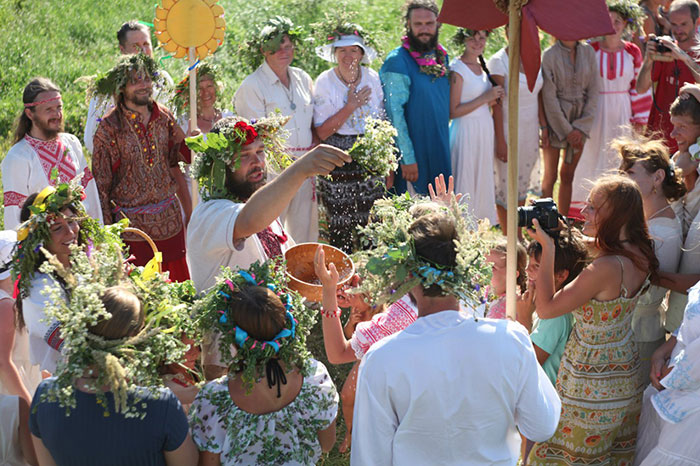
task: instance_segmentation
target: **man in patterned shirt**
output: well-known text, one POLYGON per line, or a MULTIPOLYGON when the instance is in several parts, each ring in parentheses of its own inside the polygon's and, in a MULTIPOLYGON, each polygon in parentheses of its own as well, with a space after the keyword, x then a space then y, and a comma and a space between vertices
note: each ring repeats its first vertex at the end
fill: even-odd
MULTIPOLYGON (((187 280, 189 276, 185 256, 185 226, 191 212, 191 200, 179 164, 180 160, 189 163, 190 151, 184 143, 184 134, 168 111, 152 99, 152 83, 157 73, 154 60, 143 54, 123 56, 116 66, 95 87, 101 91, 114 94, 117 105, 100 121, 94 141, 93 167, 106 225, 127 217, 131 226, 141 229, 150 236, 163 256, 163 270, 170 271, 170 278, 177 281, 187 280), (184 208, 184 224, 181 204, 184 208)), ((134 235, 124 235, 136 265, 144 265, 153 255, 151 248, 142 238, 134 235)))

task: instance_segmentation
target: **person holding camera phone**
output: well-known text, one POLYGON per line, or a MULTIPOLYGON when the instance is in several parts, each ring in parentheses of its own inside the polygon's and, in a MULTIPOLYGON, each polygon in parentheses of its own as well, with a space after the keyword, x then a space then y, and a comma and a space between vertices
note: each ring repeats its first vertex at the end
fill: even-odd
POLYGON ((671 154, 679 150, 676 142, 671 136, 672 126, 669 110, 672 103, 678 96, 681 87, 686 83, 700 82, 700 55, 693 49, 700 44, 697 32, 698 20, 700 16, 700 8, 695 0, 675 0, 668 9, 673 39, 667 36, 657 37, 651 33, 647 38, 645 57, 637 79, 636 90, 641 94, 650 89, 653 83, 657 83, 653 96, 653 103, 647 126, 647 134, 661 132, 671 154))
POLYGON ((542 250, 537 278, 535 305, 538 316, 543 319, 551 319, 572 312, 576 320, 559 367, 557 387, 562 403, 562 413, 557 430, 552 438, 534 447, 528 457, 527 465, 578 464, 631 464, 634 456, 638 416, 641 408, 642 385, 639 376, 639 359, 631 328, 631 321, 640 295, 647 289, 650 277, 656 278, 658 263, 646 227, 641 192, 633 180, 620 175, 601 177, 594 185, 582 214, 584 218, 583 233, 594 238, 594 259, 571 283, 555 291, 555 239, 543 230, 538 221, 533 220, 530 235, 541 244, 542 250))

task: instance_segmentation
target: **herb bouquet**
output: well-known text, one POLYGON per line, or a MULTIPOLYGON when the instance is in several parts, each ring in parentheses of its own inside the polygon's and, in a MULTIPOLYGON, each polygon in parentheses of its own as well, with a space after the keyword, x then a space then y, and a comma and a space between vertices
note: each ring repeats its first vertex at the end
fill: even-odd
POLYGON ((370 117, 365 118, 365 133, 357 139, 348 152, 352 157, 367 173, 366 179, 374 176, 383 177, 387 176, 398 168, 398 162, 397 160, 398 150, 394 144, 394 140, 397 135, 397 131, 389 121, 370 117))

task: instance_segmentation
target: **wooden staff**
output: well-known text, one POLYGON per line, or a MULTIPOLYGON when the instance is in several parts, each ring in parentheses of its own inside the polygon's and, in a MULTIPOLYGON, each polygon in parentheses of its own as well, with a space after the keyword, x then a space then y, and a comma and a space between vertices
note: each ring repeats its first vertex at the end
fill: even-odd
POLYGON ((509 47, 508 51, 509 59, 508 94, 508 163, 507 206, 507 241, 506 288, 506 314, 510 319, 516 320, 517 253, 518 229, 517 209, 518 205, 518 119, 520 58, 521 1, 511 0, 509 4, 509 47))
MULTIPOLYGON (((196 81, 197 77, 196 62, 196 51, 195 47, 189 47, 189 105, 190 109, 189 128, 190 132, 198 128, 197 105, 197 90, 196 81)), ((191 181, 191 191, 192 209, 194 209, 194 203, 197 198, 198 188, 197 180, 193 179, 191 181)))

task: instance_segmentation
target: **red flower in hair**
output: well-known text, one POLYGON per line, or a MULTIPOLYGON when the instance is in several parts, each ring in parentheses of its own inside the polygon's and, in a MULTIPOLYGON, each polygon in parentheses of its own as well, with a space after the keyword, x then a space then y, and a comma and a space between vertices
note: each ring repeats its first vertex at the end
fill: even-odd
POLYGON ((239 130, 245 135, 245 141, 241 144, 246 145, 251 144, 258 136, 258 134, 254 127, 242 121, 238 121, 234 126, 234 129, 239 130))

